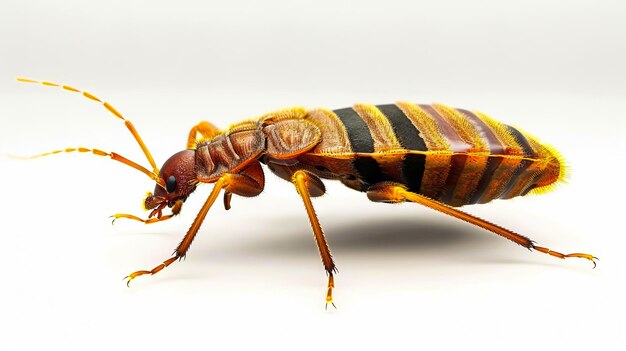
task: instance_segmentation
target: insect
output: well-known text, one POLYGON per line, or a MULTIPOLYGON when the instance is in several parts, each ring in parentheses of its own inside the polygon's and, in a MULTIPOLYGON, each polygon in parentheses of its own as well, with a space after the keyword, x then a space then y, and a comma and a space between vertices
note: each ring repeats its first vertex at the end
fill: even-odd
POLYGON ((116 153, 83 147, 62 149, 37 155, 32 158, 67 152, 80 152, 107 157, 131 167, 149 176, 156 183, 155 190, 144 199, 145 210, 151 210, 146 219, 130 214, 115 214, 113 220, 124 218, 149 224, 164 221, 179 214, 186 199, 202 183, 213 183, 214 187, 173 255, 152 269, 135 271, 127 276, 127 284, 139 276, 156 274, 176 261, 185 257, 203 221, 222 190, 225 208, 229 210, 232 194, 252 198, 263 191, 265 182, 262 163, 279 177, 292 183, 304 204, 328 279, 325 307, 333 303, 334 278, 336 267, 328 244, 310 198, 325 194, 323 179, 338 180, 349 188, 366 193, 370 201, 388 203, 414 202, 481 227, 527 248, 559 258, 580 257, 595 262, 596 257, 582 253, 563 254, 537 245, 526 237, 457 209, 461 206, 549 191, 565 177, 566 169, 563 160, 555 150, 513 127, 497 122, 484 114, 437 104, 426 105, 407 102, 385 105, 356 104, 352 107, 337 110, 292 108, 276 111, 220 130, 206 120, 192 127, 188 135, 186 149, 174 154, 159 168, 133 124, 111 105, 92 94, 69 86, 49 82, 18 78, 20 82, 40 84, 79 94, 100 104, 123 122, 143 151, 152 169, 148 169, 116 153), (171 209, 171 214, 162 214, 166 207, 171 209))

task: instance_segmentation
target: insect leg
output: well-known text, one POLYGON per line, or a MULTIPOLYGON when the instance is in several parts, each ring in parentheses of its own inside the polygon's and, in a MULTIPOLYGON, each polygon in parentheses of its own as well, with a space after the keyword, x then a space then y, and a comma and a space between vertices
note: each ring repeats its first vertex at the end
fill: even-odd
POLYGON ((153 217, 145 219, 143 219, 137 216, 130 214, 115 214, 110 217, 114 218, 112 222, 114 222, 118 219, 122 218, 129 219, 145 223, 146 224, 150 224, 160 222, 162 222, 175 216, 175 214, 163 215, 165 216, 157 217, 153 217))
MULTIPOLYGON (((223 202, 226 210, 230 210, 231 204, 232 194, 234 194, 246 197, 251 197, 256 196, 261 193, 264 188, 264 173, 259 161, 252 161, 247 164, 246 168, 242 169, 237 175, 242 176, 238 182, 234 184, 224 192, 223 202)), ((198 179, 199 182, 211 183, 211 179, 198 179)))
POLYGON ((39 84, 50 87, 60 88, 69 92, 78 93, 87 98, 101 104, 111 113, 122 120, 123 120, 125 125, 139 145, 153 169, 153 173, 157 176, 159 171, 151 154, 137 131, 131 121, 125 119, 121 113, 117 111, 114 107, 107 102, 103 101, 91 93, 74 88, 70 86, 44 81, 40 81, 24 78, 16 78, 19 82, 39 84))
POLYGON ((211 123, 206 121, 202 121, 193 127, 192 127, 189 133, 187 144, 187 149, 192 150, 196 148, 196 144, 199 140, 197 136, 199 132, 202 138, 210 139, 219 133, 219 129, 211 123))
POLYGON ((584 258, 593 262, 595 269, 597 258, 589 254, 578 253, 564 254, 553 251, 547 248, 536 246, 532 240, 526 237, 504 228, 435 200, 413 192, 408 191, 406 186, 397 183, 387 182, 372 185, 368 190, 367 194, 369 199, 375 202, 381 202, 396 203, 408 201, 420 204, 435 210, 439 211, 483 228, 512 241, 531 250, 535 250, 562 259, 572 257, 584 258))
POLYGON ((226 210, 230 210, 231 206, 232 193, 228 191, 225 191, 223 199, 224 203, 224 207, 226 210))
POLYGON ((321 258, 329 278, 328 281, 326 301, 326 308, 330 303, 336 308, 335 304, 333 303, 332 292, 334 288, 334 274, 337 270, 334 262, 326 239, 312 204, 311 199, 311 192, 316 193, 325 192, 322 181, 316 176, 303 170, 297 170, 292 177, 292 181, 296 188, 304 203, 312 228, 317 245, 320 252, 321 258))
POLYGON ((172 208, 172 213, 168 215, 162 215, 162 209, 166 206, 166 202, 164 202, 158 207, 151 211, 147 219, 143 219, 139 217, 135 216, 131 214, 115 214, 111 216, 113 219, 112 224, 116 220, 120 218, 124 218, 134 220, 148 224, 160 222, 167 220, 174 217, 180 213, 182 208, 183 202, 182 200, 177 200, 172 208))
POLYGON ((233 174, 227 173, 218 178, 209 196, 184 237, 174 252, 173 256, 151 270, 142 270, 134 272, 127 276, 127 286, 134 279, 139 276, 147 274, 154 275, 177 260, 180 260, 184 258, 209 210, 219 195, 220 191, 223 189, 232 193, 244 196, 254 196, 259 194, 263 189, 262 180, 260 184, 258 176, 255 172, 257 166, 260 170, 260 166, 257 161, 256 168, 254 163, 240 174, 233 174))

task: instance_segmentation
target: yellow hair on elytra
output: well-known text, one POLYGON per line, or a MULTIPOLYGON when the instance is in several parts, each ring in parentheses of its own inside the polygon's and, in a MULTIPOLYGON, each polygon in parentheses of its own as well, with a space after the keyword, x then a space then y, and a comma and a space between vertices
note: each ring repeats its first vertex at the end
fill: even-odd
POLYGON ((536 187, 528 193, 533 195, 544 194, 553 191, 563 184, 568 182, 571 174, 569 165, 561 153, 551 146, 540 141, 539 139, 516 126, 515 128, 523 134, 535 152, 545 165, 542 171, 542 175, 536 182, 536 187))
POLYGON ((543 194, 553 191, 563 184, 569 183, 568 182, 571 177, 571 169, 566 159, 562 155, 562 154, 553 147, 545 144, 540 144, 547 150, 549 154, 547 162, 549 164, 554 164, 556 161, 558 164, 558 169, 559 173, 555 181, 551 183, 544 185, 540 185, 530 191, 528 194, 536 195, 543 194))
POLYGON ((461 138, 471 146, 470 152, 488 152, 489 150, 488 146, 474 126, 459 112, 455 109, 442 104, 433 103, 432 105, 438 113, 439 112, 446 119, 461 138))
POLYGON ((375 152, 383 152, 402 149, 394 132, 390 122, 384 114, 374 105, 361 103, 358 103, 353 106, 354 111, 359 115, 366 124, 371 134, 374 144, 375 152))
POLYGON ((493 119, 489 116, 481 112, 477 111, 473 111, 475 115, 491 128, 494 133, 501 144, 506 146, 507 153, 513 155, 524 155, 523 150, 515 138, 509 130, 501 123, 493 119))
MULTIPOLYGON (((543 161, 545 165, 541 170, 542 175, 537 181, 537 186, 527 194, 542 194, 553 191, 562 184, 567 182, 570 177, 570 169, 564 157, 553 147, 542 142, 537 138, 517 126, 514 128, 524 135, 537 157, 543 161)), ((523 155, 523 149, 511 132, 506 128, 504 124, 494 120, 486 114, 476 111, 473 112, 492 129, 501 143, 509 147, 509 153, 514 154, 523 155)))
POLYGON ((442 136, 442 134, 434 119, 418 105, 410 102, 398 101, 396 104, 411 121, 420 132, 420 135, 424 140, 429 150, 440 151, 450 151, 450 145, 442 136))

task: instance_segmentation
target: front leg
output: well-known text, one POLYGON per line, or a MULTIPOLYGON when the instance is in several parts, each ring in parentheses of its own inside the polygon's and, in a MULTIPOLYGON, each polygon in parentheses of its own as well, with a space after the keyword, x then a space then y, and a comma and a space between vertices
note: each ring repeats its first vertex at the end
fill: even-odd
POLYGON ((141 222, 145 224, 150 224, 155 223, 162 222, 175 216, 175 214, 164 215, 159 217, 155 217, 144 219, 141 218, 137 216, 130 214, 122 214, 118 213, 111 216, 112 220, 112 224, 114 224, 117 219, 122 218, 129 219, 141 222))
POLYGON ((208 198, 196 217, 188 231, 174 252, 174 255, 151 270, 142 270, 131 273, 126 277, 128 286, 133 279, 139 276, 147 274, 154 275, 177 260, 184 258, 209 210, 219 195, 222 188, 228 192, 243 196, 255 196, 263 191, 264 180, 262 170, 258 162, 254 162, 247 168, 238 174, 225 173, 216 182, 208 198))

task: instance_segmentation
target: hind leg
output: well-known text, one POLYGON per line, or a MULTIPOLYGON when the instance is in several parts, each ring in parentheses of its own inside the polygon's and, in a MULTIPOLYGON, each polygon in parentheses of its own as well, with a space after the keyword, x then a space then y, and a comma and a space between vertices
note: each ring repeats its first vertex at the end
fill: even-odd
POLYGON ((372 185, 367 192, 368 197, 371 201, 378 202, 398 203, 408 201, 420 204, 478 226, 512 241, 531 250, 535 250, 562 259, 574 257, 587 259, 593 262, 595 269, 597 257, 592 255, 583 253, 577 253, 563 254, 544 247, 536 246, 532 240, 524 236, 479 218, 435 200, 413 192, 408 191, 406 186, 396 183, 387 182, 372 185))

